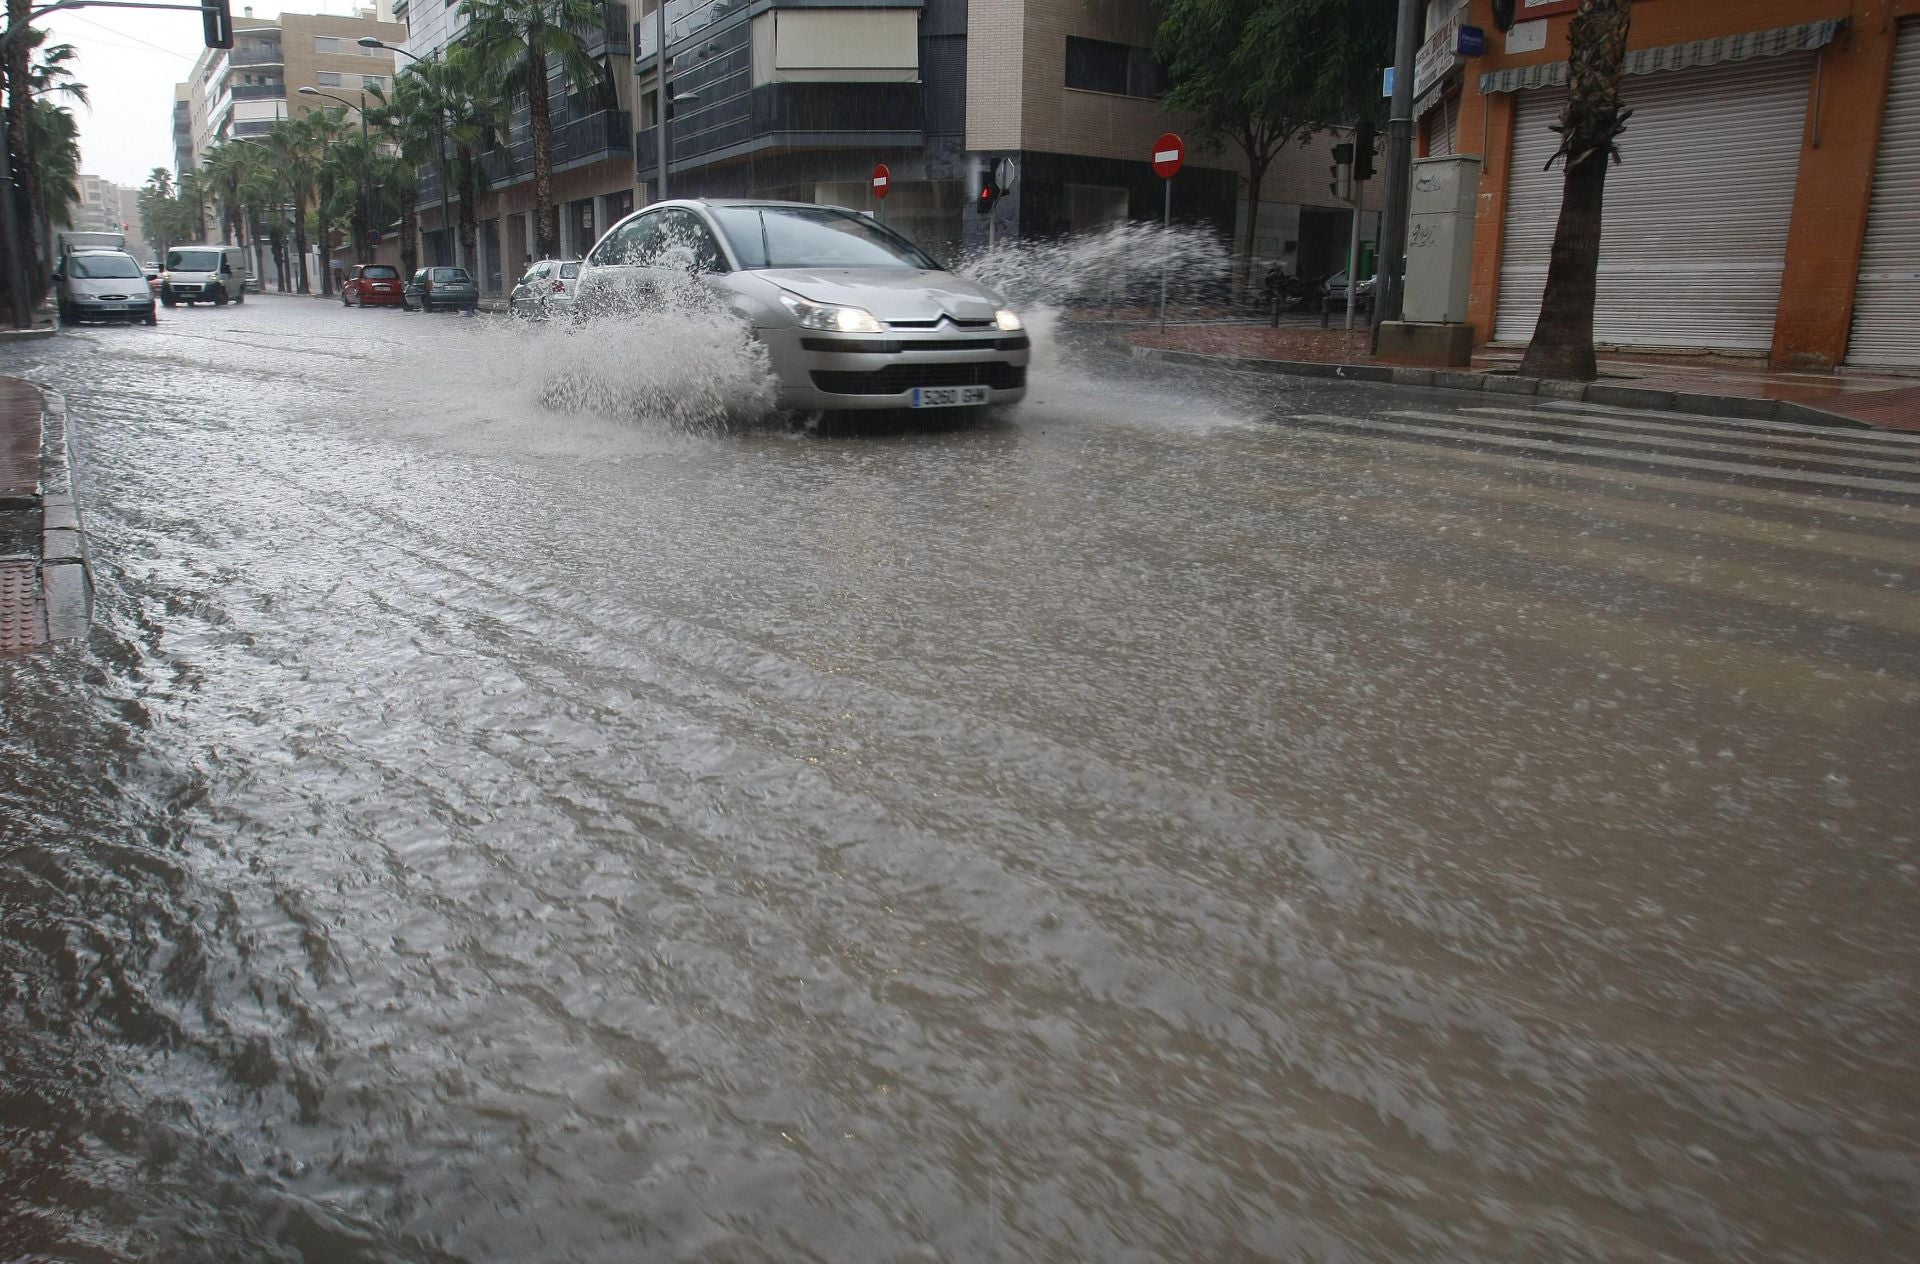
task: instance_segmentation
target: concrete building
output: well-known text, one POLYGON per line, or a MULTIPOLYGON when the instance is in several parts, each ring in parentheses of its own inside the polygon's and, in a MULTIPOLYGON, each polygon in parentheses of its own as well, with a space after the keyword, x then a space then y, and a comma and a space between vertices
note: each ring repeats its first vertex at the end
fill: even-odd
MULTIPOLYGON (((1781 367, 1920 366, 1920 0, 1640 0, 1634 6, 1624 97, 1635 112, 1620 143, 1624 161, 1608 173, 1595 331, 1603 346, 1763 355, 1781 367)), ((1487 55, 1445 70, 1420 101, 1424 151, 1481 156, 1469 317, 1480 340, 1522 345, 1532 336, 1560 202, 1562 168, 1543 169, 1559 138, 1549 130, 1564 102, 1571 0, 1517 0, 1519 23, 1503 36, 1492 27, 1490 0, 1469 0, 1461 17, 1487 31, 1487 55)), ((1430 51, 1452 62, 1444 38, 1430 51)))
MULTIPOLYGON (((584 91, 568 86, 555 66, 549 93, 554 149, 554 196, 560 219, 560 252, 568 257, 580 257, 609 225, 636 205, 632 149, 632 109, 635 93, 629 42, 629 11, 624 4, 602 2, 599 21, 582 32, 589 54, 601 67, 601 82, 584 91)), ((460 259, 491 293, 510 287, 536 245, 530 110, 520 103, 511 115, 509 144, 483 156, 489 187, 477 210, 479 259, 460 259)), ((409 28, 404 47, 411 58, 432 59, 463 34, 466 20, 458 5, 432 0, 399 1, 394 10, 409 28)), ((458 245, 458 200, 443 197, 437 168, 420 173, 421 260, 454 263, 458 245)))
MULTIPOLYGON (((197 61, 189 83, 176 87, 176 164, 180 156, 181 87, 185 88, 187 127, 191 160, 180 167, 196 166, 207 149, 228 139, 261 137, 280 119, 339 106, 330 99, 299 94, 302 87, 313 87, 356 104, 365 90, 391 88, 395 56, 389 50, 361 48, 356 41, 366 35, 397 44, 406 37, 406 27, 391 20, 384 1, 351 17, 283 13, 272 19, 255 19, 248 8, 234 18, 235 44, 231 50, 206 49, 197 61)), ((349 121, 357 120, 357 110, 349 110, 349 121)))
MULTIPOLYGON (((1119 219, 1160 219, 1165 188, 1151 172, 1148 152, 1156 136, 1186 124, 1159 106, 1162 77, 1150 51, 1157 17, 1149 0, 667 0, 667 191, 692 196, 768 196, 869 208, 874 164, 886 162, 894 178, 884 217, 941 255, 985 242, 988 221, 972 209, 979 176, 1001 157, 1014 158, 1020 175, 993 219, 998 235, 1049 236, 1095 231, 1119 219)), ((576 258, 617 218, 657 195, 661 65, 655 0, 639 0, 634 10, 609 2, 589 40, 608 74, 604 92, 583 94, 552 86, 562 252, 576 258)), ((1284 153, 1260 189, 1259 254, 1315 277, 1343 268, 1351 211, 1328 191, 1329 139, 1284 153)), ((530 149, 524 108, 516 113, 511 144, 486 160, 492 187, 478 209, 482 286, 508 283, 533 241, 530 149)), ((1194 153, 1174 185, 1173 214, 1243 236, 1249 197, 1237 152, 1194 153)), ((416 0, 396 8, 410 27, 408 53, 431 58, 462 33, 458 6, 416 0)), ((436 172, 422 172, 423 258, 450 261, 436 172)), ((1364 236, 1377 235, 1378 181, 1367 190, 1364 236)))

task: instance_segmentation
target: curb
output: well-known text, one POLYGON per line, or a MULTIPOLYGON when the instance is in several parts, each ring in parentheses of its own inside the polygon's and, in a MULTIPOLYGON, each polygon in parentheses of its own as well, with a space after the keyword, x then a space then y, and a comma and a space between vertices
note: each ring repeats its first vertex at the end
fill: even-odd
POLYGON ((1787 422, 1837 428, 1877 430, 1872 424, 1792 401, 1658 390, 1602 383, 1578 383, 1475 371, 1291 361, 1167 350, 1124 343, 1136 359, 1310 378, 1321 378, 1591 403, 1628 409, 1687 412, 1724 419, 1787 422))
POLYGON ((43 402, 40 465, 42 492, 41 588, 46 612, 49 640, 83 639, 89 631, 94 601, 89 548, 73 488, 65 397, 58 392, 39 387, 43 402))

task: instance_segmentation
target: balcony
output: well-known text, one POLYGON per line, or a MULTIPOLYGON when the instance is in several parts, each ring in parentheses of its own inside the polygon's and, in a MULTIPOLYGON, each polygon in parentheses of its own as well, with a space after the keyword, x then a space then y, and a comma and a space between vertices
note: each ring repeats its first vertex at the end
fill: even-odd
POLYGON ((231 99, 240 100, 285 99, 286 89, 285 84, 259 85, 240 84, 230 87, 231 99))
POLYGON ((278 45, 261 48, 236 48, 230 52, 229 57, 231 65, 284 65, 284 52, 278 45))
MULTIPOLYGON (((690 110, 669 119, 672 169, 680 170, 744 152, 769 149, 812 149, 865 148, 919 145, 923 139, 923 86, 917 83, 776 83, 754 86, 748 98, 690 110), (848 128, 848 120, 859 120, 858 128, 848 128)), ((634 135, 636 177, 651 180, 657 164, 655 133, 649 128, 634 135)))
POLYGON ((629 50, 629 20, 627 7, 622 4, 602 3, 601 7, 601 20, 596 24, 577 32, 585 42, 587 55, 596 59, 605 55, 626 56, 629 50))
MULTIPOLYGON (((564 171, 630 153, 631 117, 627 111, 601 111, 576 120, 554 125, 552 132, 553 163, 555 171, 564 171)), ((482 155, 482 164, 492 187, 496 189, 531 179, 533 166, 531 135, 516 130, 516 138, 509 146, 493 149, 482 155)))
POLYGON ((232 124, 231 135, 235 137, 259 137, 267 135, 278 120, 237 120, 232 124))

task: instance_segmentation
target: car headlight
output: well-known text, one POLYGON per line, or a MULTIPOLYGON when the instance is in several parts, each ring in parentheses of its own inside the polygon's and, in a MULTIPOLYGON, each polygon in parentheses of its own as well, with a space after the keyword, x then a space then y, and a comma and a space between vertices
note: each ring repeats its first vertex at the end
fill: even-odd
POLYGON ((883 326, 869 311, 854 307, 817 303, 791 295, 781 294, 781 300, 801 327, 843 333, 883 333, 883 326))
POLYGON ((1022 330, 1024 326, 1019 315, 1010 309, 1003 308, 996 311, 995 316, 995 322, 998 330, 1010 332, 1022 330))

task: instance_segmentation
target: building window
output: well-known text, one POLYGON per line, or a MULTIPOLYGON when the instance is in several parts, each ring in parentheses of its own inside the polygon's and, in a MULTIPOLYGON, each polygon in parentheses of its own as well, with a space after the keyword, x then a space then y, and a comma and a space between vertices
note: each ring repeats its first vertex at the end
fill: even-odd
POLYGON ((383 76, 375 75, 363 75, 362 80, 362 86, 367 89, 385 91, 387 82, 383 76))
POLYGON ((321 71, 315 73, 315 81, 317 86, 326 87, 337 87, 342 85, 342 77, 339 72, 321 71))
POLYGON ((1068 88, 1119 95, 1152 98, 1162 96, 1166 88, 1166 74, 1149 49, 1070 35, 1066 41, 1065 83, 1068 88))
POLYGON ((316 54, 338 54, 342 52, 342 40, 337 37, 315 37, 314 41, 316 54))

